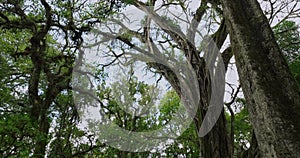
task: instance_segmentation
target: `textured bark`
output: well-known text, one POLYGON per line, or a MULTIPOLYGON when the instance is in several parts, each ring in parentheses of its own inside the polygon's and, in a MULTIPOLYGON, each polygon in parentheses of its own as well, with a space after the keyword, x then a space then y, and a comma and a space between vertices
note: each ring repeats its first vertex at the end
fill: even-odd
POLYGON ((277 44, 268 22, 256 0, 222 0, 225 17, 228 23, 232 43, 236 59, 237 66, 240 79, 247 102, 247 107, 249 110, 251 122, 253 126, 260 150, 263 157, 278 157, 293 158, 300 157, 300 98, 298 89, 293 78, 286 62, 277 44))
POLYGON ((201 148, 203 148, 201 157, 206 158, 226 158, 231 157, 232 154, 230 153, 228 139, 227 131, 226 126, 226 120, 224 112, 224 110, 223 110, 216 124, 213 128, 206 136, 202 138, 202 144, 201 148))

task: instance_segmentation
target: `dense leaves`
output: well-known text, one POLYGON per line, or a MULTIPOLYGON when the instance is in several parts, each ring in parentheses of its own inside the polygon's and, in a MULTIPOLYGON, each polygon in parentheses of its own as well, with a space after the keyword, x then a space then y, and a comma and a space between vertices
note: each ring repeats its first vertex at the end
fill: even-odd
POLYGON ((300 34, 299 27, 294 21, 290 21, 286 20, 281 23, 277 25, 273 28, 277 41, 285 56, 288 61, 291 70, 293 74, 293 75, 297 81, 298 87, 300 87, 300 34))

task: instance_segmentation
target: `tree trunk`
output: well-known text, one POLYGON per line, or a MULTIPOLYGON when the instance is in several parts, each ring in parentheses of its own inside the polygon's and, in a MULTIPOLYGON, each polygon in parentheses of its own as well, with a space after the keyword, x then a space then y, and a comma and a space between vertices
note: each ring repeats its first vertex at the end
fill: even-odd
POLYGON ((43 109, 40 113, 39 120, 37 121, 38 123, 38 129, 40 133, 39 134, 41 138, 39 138, 36 142, 36 143, 33 155, 34 158, 43 158, 45 155, 46 151, 46 147, 48 143, 48 136, 50 125, 49 120, 48 122, 47 110, 49 109, 43 109))
POLYGON ((263 157, 289 157, 293 158, 300 157, 300 98, 298 89, 280 49, 275 39, 267 19, 260 8, 259 3, 255 0, 221 0, 223 5, 224 12, 230 32, 231 41, 234 51, 239 75, 244 94, 247 101, 247 107, 249 111, 251 120, 262 156, 263 157))
POLYGON ((202 140, 201 153, 200 157, 207 158, 226 158, 231 157, 229 152, 228 135, 226 127, 226 120, 224 112, 224 110, 223 110, 218 120, 211 131, 205 136, 200 140, 202 140))
MULTIPOLYGON (((226 158, 230 157, 228 138, 226 126, 226 117, 225 119, 224 109, 223 109, 219 118, 214 126, 209 133, 202 138, 199 138, 199 142, 200 156, 202 158, 226 158)), ((203 62, 203 61, 196 63, 192 63, 195 72, 197 72, 199 86, 200 96, 201 96, 197 114, 194 119, 195 125, 198 133, 203 120, 206 113, 210 97, 209 89, 210 85, 207 76, 208 74, 204 72, 207 71, 203 62)), ((181 90, 179 81, 175 74, 167 67, 163 65, 156 63, 147 63, 148 66, 157 70, 165 77, 174 89, 179 96, 181 96, 181 90)))

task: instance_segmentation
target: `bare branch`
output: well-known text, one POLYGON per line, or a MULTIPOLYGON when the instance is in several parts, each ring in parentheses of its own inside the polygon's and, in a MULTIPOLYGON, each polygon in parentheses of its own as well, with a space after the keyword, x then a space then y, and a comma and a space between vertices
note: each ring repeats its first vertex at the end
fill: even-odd
POLYGON ((207 1, 201 1, 201 3, 198 9, 197 9, 195 14, 194 15, 189 28, 188 29, 187 36, 189 40, 194 42, 195 36, 196 31, 203 16, 204 15, 207 8, 207 1))

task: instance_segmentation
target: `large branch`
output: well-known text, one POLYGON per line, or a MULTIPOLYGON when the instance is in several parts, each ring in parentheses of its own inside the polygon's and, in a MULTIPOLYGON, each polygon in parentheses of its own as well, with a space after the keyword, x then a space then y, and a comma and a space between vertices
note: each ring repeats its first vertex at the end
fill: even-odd
POLYGON ((188 29, 187 36, 192 43, 194 43, 196 30, 197 30, 201 20, 203 16, 204 15, 207 8, 207 2, 206 0, 202 0, 200 5, 198 9, 196 11, 195 15, 194 15, 189 28, 188 29))
POLYGON ((222 49, 221 48, 225 41, 227 37, 228 33, 226 25, 226 22, 224 18, 221 22, 221 24, 218 29, 212 36, 212 37, 218 48, 218 49, 222 49))

